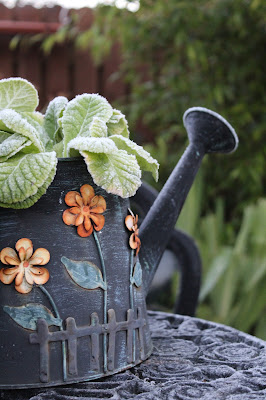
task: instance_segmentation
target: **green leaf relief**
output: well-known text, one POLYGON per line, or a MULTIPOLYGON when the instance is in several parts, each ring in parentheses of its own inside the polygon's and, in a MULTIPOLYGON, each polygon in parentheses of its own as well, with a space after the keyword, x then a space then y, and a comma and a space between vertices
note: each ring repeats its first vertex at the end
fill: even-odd
POLYGON ((142 284, 142 270, 141 265, 139 261, 137 261, 134 268, 133 275, 130 280, 132 284, 134 284, 138 287, 140 287, 142 284))
POLYGON ((48 153, 30 154, 17 154, 10 159, 0 164, 0 202, 5 204, 7 208, 9 204, 11 207, 13 203, 22 202, 31 196, 35 195, 40 188, 44 185, 50 184, 52 180, 50 175, 54 173, 57 163, 56 152, 46 152, 48 153))
POLYGON ((129 139, 119 135, 113 135, 115 136, 110 136, 109 138, 114 141, 114 142, 118 148, 118 149, 127 151, 127 153, 134 155, 135 155, 139 165, 141 169, 147 171, 151 172, 155 180, 158 181, 158 175, 159 163, 153 158, 151 156, 148 152, 129 139))
POLYGON ((94 117, 100 118, 103 122, 107 122, 110 118, 112 114, 112 108, 105 98, 99 95, 93 94, 84 94, 78 96, 72 100, 68 103, 62 117, 62 123, 64 139, 64 156, 68 156, 67 146, 71 139, 80 136, 89 136, 90 132, 89 131, 90 125, 94 117))
POLYGON ((31 83, 24 79, 20 78, 9 78, 0 80, 0 110, 5 109, 11 109, 22 112, 31 112, 35 110, 39 103, 37 90, 35 88, 31 83))
POLYGON ((107 286, 103 279, 102 274, 100 270, 96 265, 91 262, 85 261, 77 261, 71 260, 64 256, 60 259, 66 268, 68 273, 75 283, 83 288, 87 289, 91 289, 102 288, 103 290, 107 290, 107 286))
POLYGON ((62 326, 62 320, 53 316, 52 312, 46 307, 40 304, 30 303, 24 306, 16 307, 4 306, 3 309, 17 324, 26 329, 36 330, 36 324, 38 319, 43 319, 47 322, 48 326, 62 326))

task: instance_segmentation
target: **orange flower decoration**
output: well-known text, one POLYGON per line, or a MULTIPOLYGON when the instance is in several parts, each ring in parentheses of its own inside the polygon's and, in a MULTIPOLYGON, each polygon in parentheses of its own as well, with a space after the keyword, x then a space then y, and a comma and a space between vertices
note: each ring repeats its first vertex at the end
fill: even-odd
POLYGON ((15 246, 18 253, 18 256, 14 249, 7 247, 2 250, 0 254, 1 262, 5 264, 14 266, 9 268, 2 268, 0 271, 0 280, 5 284, 9 284, 15 280, 15 289, 22 294, 29 293, 32 289, 33 284, 45 284, 49 278, 49 272, 46 268, 40 267, 34 267, 34 265, 44 265, 48 263, 50 259, 50 255, 49 251, 43 248, 38 248, 33 254, 33 245, 31 239, 23 238, 18 240, 15 246))
POLYGON ((141 242, 138 236, 139 232, 138 226, 137 225, 138 219, 138 215, 134 216, 133 212, 129 209, 131 215, 128 215, 125 219, 125 224, 128 230, 133 232, 130 237, 129 242, 130 247, 135 250, 136 248, 136 257, 138 254, 141 246, 141 242))
POLYGON ((65 203, 73 208, 65 210, 63 214, 63 220, 66 225, 74 225, 78 227, 77 230, 78 235, 82 237, 86 237, 90 236, 93 231, 93 227, 96 231, 100 231, 103 227, 105 222, 105 218, 102 214, 106 209, 106 204, 105 199, 101 196, 95 195, 94 189, 90 185, 86 184, 80 188, 80 194, 76 191, 71 191, 66 194, 65 199, 65 203))

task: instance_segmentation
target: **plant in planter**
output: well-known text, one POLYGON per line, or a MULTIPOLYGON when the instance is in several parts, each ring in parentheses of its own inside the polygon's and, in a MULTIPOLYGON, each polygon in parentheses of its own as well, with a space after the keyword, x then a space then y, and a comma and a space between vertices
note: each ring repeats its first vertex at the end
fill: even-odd
MULTIPOLYGON (((112 108, 106 99, 96 94, 83 94, 70 101, 60 95, 51 101, 44 115, 36 111, 38 104, 38 93, 31 83, 19 77, 0 80, 0 213, 6 220, 0 236, 1 248, 0 258, 2 265, 0 272, 1 289, 3 296, 1 314, 9 326, 9 336, 18 335, 19 330, 34 332, 29 335, 28 344, 40 344, 40 359, 39 380, 43 385, 61 382, 80 380, 77 375, 97 377, 136 363, 145 358, 150 351, 150 343, 145 329, 140 307, 140 301, 136 299, 136 291, 142 285, 142 271, 138 258, 140 240, 138 236, 137 217, 127 211, 129 204, 123 199, 134 195, 141 183, 141 170, 151 171, 157 181, 159 164, 141 147, 130 140, 127 121, 121 112, 112 108), (127 237, 127 245, 130 249, 128 260, 129 292, 126 318, 120 310, 112 308, 112 295, 109 296, 108 288, 111 272, 107 279, 106 263, 110 258, 103 247, 104 240, 100 239, 105 223, 105 213, 119 207, 127 217, 122 228, 119 220, 120 241, 127 237), (71 287, 76 296, 77 302, 86 304, 88 293, 96 292, 90 311, 92 324, 88 327, 74 328, 79 332, 76 337, 91 336, 91 354, 86 369, 80 362, 79 368, 83 371, 78 373, 77 358, 70 348, 69 329, 77 324, 75 310, 69 311, 59 305, 56 279, 71 287), (43 361, 50 355, 42 352, 43 329, 57 329, 56 337, 61 343, 61 376, 49 378, 49 365, 43 361), (127 358, 122 364, 115 360, 115 332, 122 329, 115 321, 118 316, 124 329, 131 338, 127 358), (59 204, 65 203, 69 207, 62 211, 58 204, 48 207, 56 187, 56 196, 64 192, 59 204), (57 224, 63 229, 66 243, 62 243, 62 234, 56 232, 51 241, 47 240, 50 224, 57 231, 57 224), (67 184, 64 171, 58 174, 56 169, 67 159, 74 161, 68 170, 67 184), (33 252, 33 238, 43 246, 33 252), (137 354, 136 350, 137 342, 141 341, 143 349, 137 354), (49 218, 52 209, 56 209, 56 217, 49 218), (19 229, 9 229, 12 224, 19 224, 19 229), (14 297, 14 287, 21 298, 14 297), (79 296, 74 292, 78 288, 82 289, 79 296), (98 348, 102 336, 102 351, 98 348), (82 166, 77 157, 86 162, 82 166), (138 340, 135 330, 140 330, 138 340), (112 347, 112 355, 106 346, 112 347), (85 241, 90 235, 94 239, 85 241), (49 269, 52 261, 54 270, 49 269), (77 230, 67 226, 75 225, 77 230)), ((17 386, 38 385, 38 378, 30 376, 29 381, 24 377, 22 382, 15 382, 17 386)), ((8 367, 9 373, 14 376, 14 367, 8 367)), ((14 377, 3 385, 14 384, 14 377)), ((81 309, 79 316, 85 313, 81 309)), ((51 341, 57 340, 52 336, 51 341)))
POLYGON ((141 170, 146 170, 151 172, 157 181, 159 163, 151 157, 149 153, 129 139, 128 125, 124 115, 119 111, 112 108, 105 98, 96 94, 83 94, 70 101, 60 95, 51 101, 44 116, 35 110, 38 105, 38 93, 32 84, 20 77, 0 80, 0 203, 1 207, 26 208, 32 205, 44 194, 54 178, 56 172, 57 158, 64 157, 82 156, 95 183, 110 193, 116 194, 124 198, 134 195, 141 183, 141 170))

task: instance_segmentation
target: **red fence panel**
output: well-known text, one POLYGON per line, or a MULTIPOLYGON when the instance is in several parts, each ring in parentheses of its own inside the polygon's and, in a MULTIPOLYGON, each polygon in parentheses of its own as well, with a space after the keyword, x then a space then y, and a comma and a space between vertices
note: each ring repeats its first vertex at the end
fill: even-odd
MULTIPOLYGON (((65 43, 55 46, 49 55, 44 55, 38 44, 30 46, 21 46, 13 51, 9 47, 9 43, 13 35, 5 27, 7 22, 16 28, 20 29, 22 36, 29 33, 25 33, 25 30, 31 32, 33 28, 38 31, 43 32, 43 29, 53 30, 60 19, 61 8, 57 6, 52 8, 45 7, 41 9, 37 9, 31 6, 17 7, 10 9, 0 3, 0 50, 1 54, 0 67, 0 79, 15 76, 19 76, 27 79, 33 83, 39 92, 40 100, 39 110, 43 110, 51 99, 59 95, 64 95, 70 99, 85 92, 94 93, 98 93, 102 95, 112 102, 118 98, 126 94, 126 87, 122 80, 113 80, 112 78, 117 71, 120 63, 120 56, 118 46, 114 46, 111 54, 102 66, 95 66, 89 50, 82 51, 75 48, 73 43, 65 43), (12 21, 20 22, 20 25, 12 25, 12 21), (32 28, 32 22, 36 25, 32 28), (47 23, 44 27, 43 23, 47 23)), ((80 18, 79 24, 82 29, 88 28, 93 20, 93 11, 87 7, 78 11, 80 18)))

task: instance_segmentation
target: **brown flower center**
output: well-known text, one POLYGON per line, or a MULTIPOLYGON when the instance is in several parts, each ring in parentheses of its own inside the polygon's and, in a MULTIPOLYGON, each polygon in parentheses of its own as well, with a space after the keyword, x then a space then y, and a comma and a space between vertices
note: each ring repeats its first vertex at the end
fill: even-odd
POLYGON ((28 261, 26 261, 23 263, 23 267, 26 268, 30 265, 28 261))
POLYGON ((88 206, 84 206, 83 209, 84 214, 85 213, 89 213, 90 211, 90 207, 88 206))

